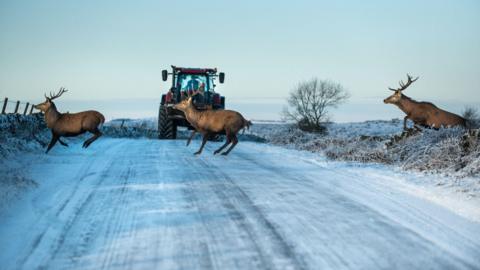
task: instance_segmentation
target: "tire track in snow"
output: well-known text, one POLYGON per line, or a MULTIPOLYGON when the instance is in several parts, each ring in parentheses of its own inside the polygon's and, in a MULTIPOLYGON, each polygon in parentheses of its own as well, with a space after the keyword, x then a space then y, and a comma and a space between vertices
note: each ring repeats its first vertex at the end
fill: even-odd
MULTIPOLYGON (((197 243, 200 254, 198 264, 195 265, 201 269, 219 269, 212 253, 212 249, 214 249, 217 244, 215 240, 215 229, 208 225, 208 218, 204 217, 204 213, 208 213, 210 209, 205 209, 200 203, 199 205, 201 195, 198 195, 198 191, 191 181, 185 180, 189 178, 187 174, 178 182, 182 184, 181 193, 183 201, 187 204, 186 208, 193 209, 197 211, 190 213, 195 216, 195 219, 200 221, 202 225, 201 228, 205 231, 208 236, 208 243, 205 238, 197 243)), ((179 148, 183 149, 182 153, 167 151, 161 153, 163 159, 158 159, 158 163, 164 163, 165 160, 177 162, 181 161, 185 164, 190 163, 186 155, 190 156, 190 153, 187 153, 186 148, 179 148)), ((180 266, 181 269, 191 269, 187 266, 180 266)), ((184 248, 192 248, 187 246, 184 248)), ((179 174, 186 172, 182 171, 179 174)))
MULTIPOLYGON (((42 268, 48 268, 51 261, 55 260, 58 254, 59 250, 63 247, 66 237, 69 233, 71 228, 84 216, 86 206, 91 203, 93 198, 96 191, 101 185, 104 181, 108 172, 113 166, 113 160, 106 168, 104 172, 100 177, 100 181, 96 184, 94 190, 90 191, 86 199, 81 202, 75 206, 75 210, 70 214, 70 218, 65 222, 54 243, 51 247, 50 256, 47 260, 45 264, 40 267, 42 268)), ((85 242, 79 241, 78 245, 85 245, 85 242)), ((87 226, 87 228, 93 229, 93 226, 87 226)))
POLYGON ((213 163, 208 163, 201 159, 196 160, 201 166, 197 171, 206 170, 210 177, 214 176, 215 181, 210 187, 223 203, 225 208, 229 209, 228 213, 233 221, 247 233, 260 259, 262 269, 276 269, 277 267, 273 262, 278 259, 271 257, 261 244, 256 240, 268 236, 270 243, 270 248, 278 252, 274 255, 281 255, 283 260, 289 262, 290 268, 297 269, 309 269, 306 263, 294 249, 292 244, 288 243, 287 241, 272 222, 268 220, 264 214, 253 202, 249 197, 235 182, 230 176, 222 171, 222 169, 213 163), (228 182, 228 186, 224 181, 228 182))
POLYGON ((133 163, 129 162, 127 169, 121 176, 122 181, 120 191, 115 193, 115 200, 111 196, 109 202, 111 203, 115 202, 114 208, 113 206, 111 210, 113 212, 107 226, 106 231, 102 237, 105 241, 105 249, 106 253, 102 255, 103 259, 100 259, 101 263, 100 269, 107 269, 116 264, 122 265, 120 261, 126 262, 126 257, 121 258, 120 260, 115 260, 119 258, 117 253, 118 249, 118 236, 121 234, 123 226, 125 226, 124 222, 128 220, 126 217, 131 215, 127 205, 128 197, 126 196, 128 192, 126 187, 130 179, 133 170, 129 167, 133 163))
MULTIPOLYGON (((47 232, 51 227, 51 225, 47 225, 42 231, 41 233, 36 236, 34 241, 33 242, 24 258, 20 259, 18 263, 18 267, 21 268, 35 252, 35 251, 38 247, 42 241, 44 237, 47 232)), ((85 172, 87 168, 91 166, 94 162, 92 159, 90 162, 86 164, 80 169, 81 174, 80 172, 78 179, 79 178, 81 182, 86 176, 85 172)), ((54 215, 58 217, 59 214, 71 200, 71 196, 67 196, 67 199, 61 204, 60 208, 54 215)), ((48 211, 39 217, 39 220, 43 220, 45 217, 51 213, 48 211)), ((90 175, 90 173, 87 174, 90 175)))
MULTIPOLYGON (((184 182, 186 188, 182 190, 184 194, 185 199, 190 205, 194 206, 197 211, 196 215, 198 219, 202 222, 203 228, 209 235, 210 239, 214 239, 214 234, 211 229, 208 225, 206 220, 202 214, 202 207, 198 204, 199 198, 196 194, 193 187, 188 183, 184 182)), ((213 265, 215 265, 212 258, 210 250, 211 249, 209 244, 203 241, 199 244, 201 247, 201 262, 202 268, 209 269, 218 269, 213 265)), ((215 243, 210 243, 213 244, 215 243)))
MULTIPOLYGON (((196 217, 194 219, 200 221, 202 230, 194 234, 203 237, 201 241, 190 248, 200 253, 198 257, 193 254, 195 259, 178 265, 179 269, 225 269, 225 266, 222 267, 221 261, 225 259, 225 247, 224 240, 231 241, 235 238, 242 238, 242 247, 248 249, 249 252, 254 251, 248 257, 256 262, 254 269, 274 269, 278 268, 271 260, 272 258, 260 243, 258 235, 255 235, 251 224, 247 222, 248 217, 236 209, 230 201, 224 201, 225 197, 219 195, 217 189, 212 188, 216 183, 205 185, 204 179, 218 178, 218 175, 212 175, 210 171, 206 171, 204 165, 197 163, 198 159, 196 157, 192 157, 187 148, 180 148, 183 153, 173 152, 167 154, 166 160, 171 160, 178 163, 179 156, 182 157, 181 164, 185 164, 186 167, 178 172, 182 185, 182 193, 188 209, 196 209, 187 215, 196 217), (210 214, 214 208, 216 213, 220 213, 223 217, 224 213, 230 223, 224 224, 227 228, 230 224, 238 228, 239 235, 231 235, 231 229, 223 230, 219 230, 212 222, 210 214), (219 199, 212 201, 210 199, 206 205, 205 201, 206 197, 210 197, 210 194, 219 199), (203 179, 199 183, 199 179, 203 179), (195 175, 194 179, 191 178, 195 175)), ((245 264, 245 257, 239 256, 235 261, 245 264)), ((233 267, 239 267, 236 263, 233 267)), ((186 237, 185 234, 180 237, 186 237)), ((210 179, 205 182, 209 183, 210 179)), ((190 241, 185 239, 187 243, 190 241)))
MULTIPOLYGON (((118 195, 118 191, 114 190, 111 191, 106 194, 102 192, 100 194, 101 185, 110 180, 109 173, 105 173, 102 177, 103 181, 91 191, 89 200, 82 205, 82 211, 76 215, 75 220, 65 233, 66 236, 72 228, 72 226, 81 226, 81 229, 75 231, 75 235, 71 235, 71 237, 75 237, 75 244, 68 246, 60 245, 59 249, 61 248, 64 253, 60 254, 64 257, 69 257, 72 265, 68 268, 74 268, 81 262, 81 258, 89 251, 92 245, 92 241, 101 238, 100 231, 104 224, 104 220, 112 221, 111 213, 105 213, 104 209, 111 207, 112 199, 118 195), (99 215, 95 215, 100 212, 105 215, 105 219, 99 219, 99 215)), ((127 166, 126 172, 121 172, 121 178, 128 179, 130 170, 127 166)), ((58 254, 58 249, 57 251, 51 261, 55 260, 58 254)), ((109 171, 115 166, 112 161, 109 171)), ((114 162, 118 164, 118 160, 114 162)))
MULTIPOLYGON (((67 210, 66 214, 70 217, 64 223, 59 233, 56 233, 56 229, 51 227, 57 224, 50 224, 45 227, 40 234, 36 237, 34 242, 29 251, 24 258, 20 260, 19 268, 24 268, 26 264, 28 264, 29 259, 35 254, 37 249, 43 244, 44 238, 47 233, 55 233, 55 239, 53 240, 49 239, 45 240, 51 243, 48 248, 50 250, 49 257, 43 259, 43 263, 38 267, 43 268, 47 268, 50 261, 56 257, 58 251, 65 240, 65 236, 70 228, 76 221, 84 206, 92 200, 92 193, 86 196, 81 196, 81 198, 74 201, 71 201, 79 191, 78 189, 80 185, 87 177, 96 175, 88 170, 104 156, 98 155, 95 158, 89 159, 88 162, 81 166, 77 175, 72 179, 78 179, 74 184, 73 188, 68 186, 70 192, 66 199, 57 210, 53 209, 44 213, 39 219, 44 219, 54 211, 54 216, 58 218, 67 210), (73 216, 68 210, 67 205, 74 204, 68 207, 74 207, 73 216)), ((113 165, 115 160, 111 160, 108 166, 103 169, 102 173, 95 186, 97 189, 101 184, 105 175, 113 165)), ((109 148, 103 153, 112 151, 122 145, 118 143, 113 149, 109 148)), ((96 151, 102 151, 100 149, 96 151)))
MULTIPOLYGON (((50 224, 43 228, 42 232, 38 234, 33 242, 24 258, 20 259, 18 264, 19 268, 23 268, 23 267, 29 259, 35 252, 44 238, 46 234, 51 227, 51 224, 50 224)), ((79 179, 83 179, 84 178, 85 170, 86 169, 94 162, 92 161, 87 165, 83 166, 80 170, 81 171, 79 179)), ((65 201, 64 201, 60 207, 61 208, 63 208, 70 202, 71 198, 69 195, 65 201)), ((40 216, 39 220, 43 220, 47 217, 46 216, 50 215, 50 211, 46 211, 43 215, 40 216)), ((56 211, 55 216, 58 216, 59 212, 60 211, 56 211)))

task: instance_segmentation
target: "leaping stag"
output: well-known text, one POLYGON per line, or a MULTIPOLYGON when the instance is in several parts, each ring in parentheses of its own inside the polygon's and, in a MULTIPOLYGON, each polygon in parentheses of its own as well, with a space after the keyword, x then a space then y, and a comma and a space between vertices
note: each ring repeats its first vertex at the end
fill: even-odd
POLYGON ((429 128, 437 129, 441 127, 466 126, 466 120, 460 116, 441 109, 429 102, 418 102, 403 94, 403 91, 419 78, 418 77, 414 79, 409 75, 407 73, 407 83, 400 82, 400 87, 396 89, 388 88, 395 93, 388 97, 384 101, 385 104, 393 104, 400 108, 405 114, 403 127, 405 131, 407 128, 406 124, 408 119, 414 122, 414 127, 419 130, 419 126, 429 128))
POLYGON ((103 115, 100 112, 92 110, 75 113, 60 113, 57 109, 53 101, 55 99, 59 97, 67 91, 63 86, 56 95, 51 93, 49 97, 45 94, 45 102, 33 106, 44 113, 45 122, 52 133, 52 138, 47 148, 46 153, 48 153, 58 140, 63 146, 69 146, 60 139, 62 137, 73 137, 84 133, 88 131, 94 135, 83 143, 83 147, 86 148, 94 141, 103 134, 99 131, 99 126, 104 123, 105 119, 103 115))
POLYGON ((187 142, 187 146, 189 144, 196 132, 201 133, 203 137, 201 145, 199 149, 194 155, 200 155, 208 139, 213 137, 218 134, 226 134, 226 142, 218 149, 214 151, 214 154, 218 154, 229 145, 231 146, 224 152, 220 154, 224 155, 228 155, 238 142, 237 133, 244 128, 248 128, 252 125, 251 121, 247 120, 238 112, 231 110, 198 110, 193 103, 193 95, 202 94, 198 91, 174 106, 174 108, 183 112, 184 112, 186 119, 194 128, 190 137, 187 142))

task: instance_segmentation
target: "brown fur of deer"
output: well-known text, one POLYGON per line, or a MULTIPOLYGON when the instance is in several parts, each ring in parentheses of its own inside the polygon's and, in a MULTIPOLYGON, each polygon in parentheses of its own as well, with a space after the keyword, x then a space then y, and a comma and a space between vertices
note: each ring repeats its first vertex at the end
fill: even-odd
POLYGON ((228 150, 222 153, 222 155, 228 155, 231 150, 235 147, 238 142, 237 134, 241 130, 250 126, 251 122, 247 120, 238 112, 230 110, 207 110, 201 111, 196 109, 192 101, 192 97, 187 98, 173 107, 185 113, 186 120, 196 129, 192 133, 187 143, 187 146, 197 131, 203 135, 202 142, 199 150, 195 154, 197 155, 201 153, 208 139, 218 134, 226 134, 226 142, 218 149, 214 151, 214 154, 218 154, 226 147, 231 144, 228 150))
POLYGON ((70 137, 79 135, 88 132, 93 133, 92 137, 88 139, 83 143, 83 147, 86 148, 94 141, 103 134, 99 131, 99 126, 104 123, 105 119, 103 115, 97 111, 90 110, 77 113, 60 113, 57 109, 53 101, 67 91, 63 88, 61 88, 58 93, 54 95, 50 94, 50 98, 45 95, 46 101, 34 106, 37 109, 43 112, 46 124, 49 129, 51 129, 52 134, 52 138, 47 148, 46 152, 47 154, 57 141, 65 146, 69 146, 60 139, 62 137, 70 137))
POLYGON ((407 73, 407 83, 400 82, 400 88, 396 89, 389 88, 389 90, 394 91, 394 94, 385 99, 383 103, 396 105, 398 107, 406 114, 403 126, 405 131, 407 129, 406 124, 408 119, 414 122, 414 127, 418 129, 418 126, 437 129, 443 127, 448 127, 459 126, 466 127, 466 120, 460 116, 441 109, 429 102, 418 102, 403 94, 402 92, 409 86, 418 79, 418 77, 414 79, 409 75, 407 73))

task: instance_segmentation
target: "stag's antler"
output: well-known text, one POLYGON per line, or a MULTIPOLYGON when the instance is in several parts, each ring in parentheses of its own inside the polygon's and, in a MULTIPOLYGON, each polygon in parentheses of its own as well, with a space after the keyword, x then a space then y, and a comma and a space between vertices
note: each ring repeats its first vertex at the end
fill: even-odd
POLYGON ((416 78, 412 80, 412 78, 408 73, 407 75, 407 79, 408 79, 407 83, 404 84, 403 81, 401 81, 399 82, 400 88, 396 89, 391 88, 387 88, 392 91, 402 91, 409 87, 410 85, 411 84, 417 80, 418 80, 419 77, 416 77, 416 78))
POLYGON ((64 93, 69 91, 67 90, 63 87, 61 87, 58 92, 57 94, 52 94, 50 91, 50 97, 48 97, 45 95, 46 98, 50 100, 51 100, 55 99, 59 97, 64 93))

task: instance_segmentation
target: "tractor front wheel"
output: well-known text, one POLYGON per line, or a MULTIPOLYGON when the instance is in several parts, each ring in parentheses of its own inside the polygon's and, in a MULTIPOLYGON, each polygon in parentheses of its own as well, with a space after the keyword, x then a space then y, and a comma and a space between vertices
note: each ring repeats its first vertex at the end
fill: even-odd
POLYGON ((167 108, 163 105, 161 105, 159 110, 158 123, 158 138, 161 139, 176 139, 177 127, 173 120, 168 117, 168 115, 167 108))

